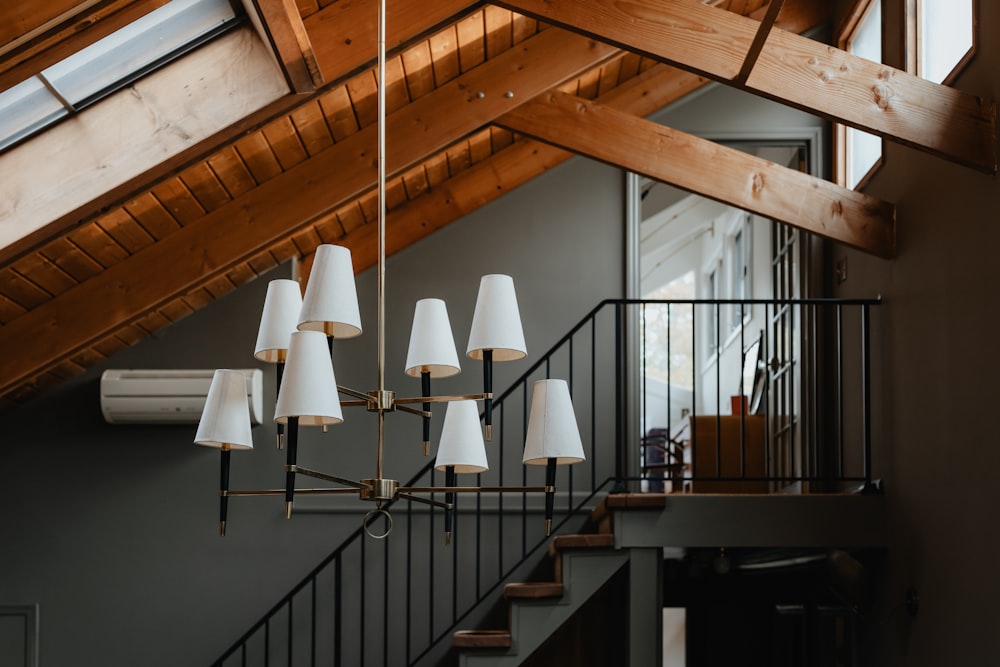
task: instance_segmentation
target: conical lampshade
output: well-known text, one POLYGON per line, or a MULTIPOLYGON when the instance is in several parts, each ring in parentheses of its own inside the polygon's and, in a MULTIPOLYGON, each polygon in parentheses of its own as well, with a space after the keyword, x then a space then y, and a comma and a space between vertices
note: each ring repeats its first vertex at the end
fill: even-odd
POLYGON ((299 331, 292 334, 284 373, 278 395, 275 411, 275 422, 287 423, 289 417, 299 417, 299 426, 311 426, 337 424, 343 421, 335 377, 326 335, 318 331, 299 331))
POLYGON ((260 322, 254 355, 256 359, 269 363, 279 363, 285 360, 291 334, 296 331, 302 303, 301 289, 295 280, 279 279, 269 282, 260 322))
POLYGON ((476 401, 471 400, 448 402, 438 453, 435 462, 436 469, 444 471, 448 466, 454 466, 455 473, 478 473, 488 470, 488 465, 476 401))
POLYGON ((196 444, 234 450, 247 450, 253 447, 248 399, 245 375, 240 371, 224 369, 215 370, 208 392, 205 405, 194 440, 196 444))
POLYGON ((326 244, 317 247, 315 258, 306 290, 298 323, 298 330, 321 331, 336 338, 349 338, 359 335, 362 330, 350 250, 344 247, 326 244))
POLYGON ((482 277, 474 313, 467 351, 467 355, 473 359, 482 360, 484 350, 493 350, 493 361, 511 361, 524 358, 527 354, 512 277, 505 275, 493 274, 482 277))
POLYGON ((535 382, 529 418, 528 428, 523 458, 523 463, 533 465, 545 465, 548 459, 556 459, 557 464, 577 463, 586 460, 567 383, 563 380, 549 379, 535 382))
POLYGON ((429 372, 432 377, 449 377, 461 371, 445 302, 441 299, 429 298, 420 300, 416 303, 407 356, 405 373, 412 377, 420 377, 422 372, 429 372))

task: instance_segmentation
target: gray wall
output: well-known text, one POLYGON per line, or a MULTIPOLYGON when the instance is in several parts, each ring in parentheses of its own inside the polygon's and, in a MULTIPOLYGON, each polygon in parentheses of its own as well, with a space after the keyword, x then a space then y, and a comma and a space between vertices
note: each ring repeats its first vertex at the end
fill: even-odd
MULTIPOLYGON (((1000 584, 996 569, 1000 543, 993 527, 995 508, 1000 507, 1000 488, 995 479, 1000 460, 997 430, 990 417, 996 409, 1000 356, 993 341, 1000 322, 997 306, 1000 189, 998 179, 895 144, 887 144, 884 165, 865 191, 896 204, 898 257, 888 262, 836 247, 833 258, 848 257, 848 279, 839 292, 843 296, 883 295, 885 327, 876 362, 888 380, 873 409, 886 422, 878 440, 888 445, 878 450, 889 506, 890 545, 882 604, 870 620, 880 630, 881 657, 875 664, 919 666, 944 664, 993 665, 1000 654, 1000 612, 995 603, 1000 584), (918 616, 910 619, 903 606, 909 586, 915 588, 921 601, 918 616)), ((979 53, 954 86, 993 101, 1000 99, 1000 44, 993 38, 1000 23, 998 3, 979 2, 979 53)), ((896 35, 889 33, 888 54, 897 53, 896 35)))
MULTIPOLYGON (((285 521, 277 498, 242 498, 231 501, 227 538, 217 537, 218 453, 192 445, 195 426, 158 427, 108 426, 101 420, 97 379, 104 368, 202 368, 254 366, 252 351, 267 279, 288 276, 286 266, 220 300, 3 418, 4 445, 0 450, 0 518, 4 543, 0 553, 0 605, 39 604, 42 665, 207 665, 356 527, 367 504, 350 513, 307 512, 285 521)), ((404 395, 419 394, 419 383, 401 374, 414 301, 423 296, 446 298, 457 343, 463 357, 480 274, 503 271, 515 277, 530 359, 497 366, 496 387, 501 390, 602 298, 623 296, 623 175, 617 170, 577 158, 390 259, 387 269, 388 335, 387 385, 404 395)), ((374 418, 356 410, 328 434, 304 433, 300 463, 347 476, 370 476, 374 471, 374 418)), ((367 271, 358 281, 366 335, 338 343, 334 354, 339 382, 363 390, 375 388, 374 271, 367 271)), ((275 451, 272 425, 255 427, 255 451, 233 453, 233 489, 280 487, 283 454, 275 451)), ((386 475, 405 479, 422 464, 417 420, 392 415, 386 475)), ((446 393, 481 391, 479 362, 463 361, 464 375, 439 383, 446 393)), ((265 367, 266 405, 273 405, 273 367, 265 367)))

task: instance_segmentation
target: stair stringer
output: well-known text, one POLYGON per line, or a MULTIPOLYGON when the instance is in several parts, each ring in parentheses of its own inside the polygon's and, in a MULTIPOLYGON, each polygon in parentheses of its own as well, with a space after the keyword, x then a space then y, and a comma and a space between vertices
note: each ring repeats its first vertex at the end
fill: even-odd
POLYGON ((628 550, 584 549, 561 552, 562 563, 561 568, 564 592, 561 598, 534 600, 511 600, 510 605, 510 622, 511 644, 510 649, 462 651, 459 655, 459 667, 513 667, 521 664, 537 649, 619 570, 628 562, 628 550))

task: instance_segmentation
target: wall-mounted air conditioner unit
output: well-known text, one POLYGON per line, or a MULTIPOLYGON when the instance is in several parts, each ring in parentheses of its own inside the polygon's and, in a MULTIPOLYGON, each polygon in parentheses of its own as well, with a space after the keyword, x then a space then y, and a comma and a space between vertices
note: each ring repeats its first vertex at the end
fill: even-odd
MULTIPOLYGON (((104 419, 109 423, 117 424, 126 423, 197 423, 200 419, 213 375, 215 370, 157 370, 120 369, 103 371, 100 383, 100 402, 104 419)), ((253 424, 260 424, 263 412, 262 404, 263 375, 261 369, 241 369, 245 376, 251 420, 253 424)))

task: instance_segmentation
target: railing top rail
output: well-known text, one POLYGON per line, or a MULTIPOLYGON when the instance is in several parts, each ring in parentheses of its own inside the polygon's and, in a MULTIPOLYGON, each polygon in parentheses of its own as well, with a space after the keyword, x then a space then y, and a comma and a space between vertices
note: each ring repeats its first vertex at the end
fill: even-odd
POLYGON ((879 305, 883 302, 880 295, 873 298, 820 298, 798 299, 642 299, 606 299, 587 316, 588 319, 602 307, 609 304, 632 305, 686 304, 705 305, 820 305, 830 306, 843 305, 848 306, 879 305))

